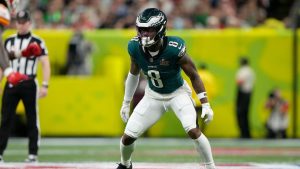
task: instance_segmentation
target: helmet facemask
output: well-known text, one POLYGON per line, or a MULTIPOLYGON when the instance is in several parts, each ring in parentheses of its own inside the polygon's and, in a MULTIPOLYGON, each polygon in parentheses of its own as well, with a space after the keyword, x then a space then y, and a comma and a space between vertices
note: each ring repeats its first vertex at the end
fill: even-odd
POLYGON ((136 24, 137 33, 139 40, 140 44, 144 47, 149 47, 155 44, 165 37, 166 27, 167 20, 165 14, 159 10, 154 8, 149 8, 144 11, 137 17, 136 24), (152 37, 148 36, 144 36, 143 33, 144 31, 148 32, 153 31, 151 32, 155 31, 157 33, 152 37))

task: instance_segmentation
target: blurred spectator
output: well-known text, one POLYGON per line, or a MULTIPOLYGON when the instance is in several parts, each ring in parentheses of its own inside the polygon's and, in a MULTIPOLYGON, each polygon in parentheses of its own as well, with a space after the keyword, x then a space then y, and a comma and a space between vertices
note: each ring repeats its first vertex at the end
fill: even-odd
POLYGON ((240 131, 240 138, 251 138, 249 126, 249 109, 251 96, 253 89, 255 79, 255 75, 253 69, 249 66, 249 62, 247 58, 243 57, 240 60, 240 67, 237 72, 236 77, 237 88, 236 107, 237 118, 238 124, 240 131))
POLYGON ((134 16, 146 8, 153 7, 158 8, 164 11, 169 19, 168 23, 168 28, 175 29, 202 28, 209 28, 218 29, 232 27, 253 27, 258 26, 263 23, 268 19, 273 18, 285 23, 289 20, 288 15, 295 0, 190 0, 186 1, 180 0, 63 0, 22 0, 18 8, 20 10, 25 8, 33 13, 42 14, 44 22, 40 21, 35 25, 39 28, 69 28, 79 22, 85 21, 84 25, 89 29, 104 28, 132 28, 135 24, 134 16), (43 22, 44 26, 41 25, 43 22))
POLYGON ((265 7, 267 11, 267 17, 270 18, 274 18, 279 20, 283 20, 289 15, 291 8, 294 3, 295 0, 262 0, 260 1, 265 1, 264 4, 265 7))
POLYGON ((63 1, 59 0, 52 0, 47 7, 47 10, 44 16, 46 23, 51 25, 52 28, 63 28, 64 26, 63 21, 63 17, 62 13, 64 6, 63 1))
POLYGON ((73 27, 80 27, 80 29, 85 30, 89 30, 95 28, 96 26, 90 19, 85 12, 80 12, 76 19, 77 20, 73 23, 73 27))
POLYGON ((194 23, 196 28, 203 28, 207 27, 208 23, 208 19, 212 9, 211 8, 209 1, 210 0, 202 0, 204 1, 199 1, 199 2, 194 9, 193 14, 194 12, 193 19, 194 23))
POLYGON ((239 14, 239 18, 241 21, 241 27, 251 27, 256 26, 262 23, 266 18, 266 11, 258 2, 260 1, 249 0, 248 1, 244 1, 246 2, 242 4, 241 5, 238 12, 239 14))
POLYGON ((41 10, 35 10, 33 14, 33 20, 32 18, 33 26, 35 29, 41 29, 46 27, 46 25, 44 21, 43 14, 41 10))
POLYGON ((92 66, 90 62, 90 58, 89 55, 92 51, 92 47, 90 43, 85 40, 82 31, 78 30, 76 30, 69 43, 67 59, 67 62, 65 68, 62 73, 64 74, 73 75, 90 75, 91 73, 92 66))
POLYGON ((267 101, 265 106, 269 111, 270 109, 270 114, 266 124, 267 132, 267 138, 285 138, 287 137, 286 132, 288 125, 288 105, 287 101, 284 100, 281 95, 281 91, 279 89, 275 89, 270 92, 270 93, 267 101))

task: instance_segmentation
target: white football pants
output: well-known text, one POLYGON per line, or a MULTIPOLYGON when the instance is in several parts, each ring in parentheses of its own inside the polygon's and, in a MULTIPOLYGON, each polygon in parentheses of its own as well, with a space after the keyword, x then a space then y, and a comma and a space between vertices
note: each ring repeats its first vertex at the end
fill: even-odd
POLYGON ((137 138, 141 135, 161 118, 162 115, 169 109, 173 110, 180 121, 185 131, 187 132, 192 129, 197 127, 196 120, 197 122, 197 117, 193 102, 188 92, 182 92, 182 90, 178 90, 174 97, 167 99, 156 99, 146 94, 136 107, 133 112, 126 126, 125 130, 125 134, 133 138, 137 138))

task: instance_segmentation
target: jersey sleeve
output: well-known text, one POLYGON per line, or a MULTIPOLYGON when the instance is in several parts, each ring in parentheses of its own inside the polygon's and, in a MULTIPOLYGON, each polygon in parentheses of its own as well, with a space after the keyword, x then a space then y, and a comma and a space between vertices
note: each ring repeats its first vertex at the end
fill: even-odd
POLYGON ((183 57, 186 53, 186 48, 184 40, 180 38, 178 38, 178 45, 179 43, 178 47, 179 45, 178 50, 178 56, 179 58, 183 57))
POLYGON ((138 38, 136 37, 132 38, 128 43, 128 52, 131 58, 134 59, 135 59, 136 54, 135 54, 137 50, 136 50, 138 47, 138 38))
POLYGON ((179 37, 171 37, 169 40, 168 45, 172 51, 173 55, 175 55, 178 59, 180 58, 186 54, 186 48, 184 40, 179 37))
POLYGON ((128 53, 131 57, 133 54, 133 45, 132 41, 129 41, 128 44, 128 49, 127 47, 128 53))

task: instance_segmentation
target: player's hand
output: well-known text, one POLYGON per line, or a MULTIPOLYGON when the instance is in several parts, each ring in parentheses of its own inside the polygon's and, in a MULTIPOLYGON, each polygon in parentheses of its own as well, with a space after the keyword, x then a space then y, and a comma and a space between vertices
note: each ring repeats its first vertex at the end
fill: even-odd
POLYGON ((124 123, 128 123, 127 122, 129 118, 130 106, 130 101, 123 101, 122 107, 121 108, 120 115, 124 123))
POLYGON ((203 103, 202 106, 202 111, 201 118, 205 118, 206 115, 206 119, 203 121, 206 123, 208 123, 213 120, 213 110, 211 108, 209 103, 203 103))
POLYGON ((39 98, 43 98, 47 96, 48 92, 48 88, 42 86, 39 91, 39 98))
POLYGON ((31 43, 30 43, 26 49, 22 50, 21 55, 21 56, 25 57, 29 57, 34 56, 36 57, 41 55, 42 51, 41 47, 35 42, 31 43))
POLYGON ((25 80, 27 80, 30 78, 26 75, 22 74, 18 72, 14 72, 10 73, 7 77, 7 81, 11 84, 14 85, 16 85, 21 82, 25 80))

